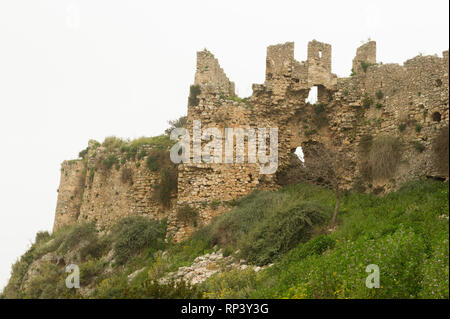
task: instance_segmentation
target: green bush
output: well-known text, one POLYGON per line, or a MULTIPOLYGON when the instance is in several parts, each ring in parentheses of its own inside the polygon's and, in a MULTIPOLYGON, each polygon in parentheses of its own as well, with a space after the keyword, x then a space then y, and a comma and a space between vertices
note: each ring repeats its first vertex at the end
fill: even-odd
POLYGON ((116 155, 112 154, 108 154, 107 158, 103 160, 102 164, 106 169, 110 169, 111 167, 116 165, 119 164, 119 160, 117 159, 116 155))
POLYGON ((320 205, 313 203, 304 203, 287 210, 278 212, 269 218, 264 220, 253 227, 247 235, 242 237, 239 244, 242 256, 250 262, 259 265, 264 265, 274 261, 278 257, 286 253, 293 248, 299 243, 307 240, 311 237, 313 226, 322 224, 326 219, 326 209, 320 205))
POLYGON ((362 106, 365 108, 369 108, 374 103, 372 98, 370 96, 366 95, 363 99, 362 102, 362 106))
MULTIPOLYGON (((277 193, 270 192, 256 191, 239 200, 236 208, 215 218, 210 224, 199 231, 195 236, 200 236, 209 242, 212 247, 217 244, 223 247, 231 246, 241 250, 241 256, 253 263, 261 265, 271 262, 300 242, 310 238, 313 228, 324 222, 331 214, 330 207, 323 206, 313 202, 309 202, 297 192, 303 188, 293 187, 277 193)), ((332 204, 332 195, 327 191, 320 191, 319 194, 327 194, 324 202, 332 204)), ((303 187, 308 193, 311 187, 303 187)))
POLYGON ((239 270, 234 269, 216 274, 206 280, 201 286, 203 293, 202 297, 208 299, 244 299, 248 298, 254 290, 257 280, 257 274, 251 269, 239 270))
POLYGON ((188 100, 189 107, 190 106, 196 106, 199 104, 198 95, 202 94, 201 93, 201 89, 199 85, 191 85, 190 88, 190 94, 188 100))
POLYGON ((378 100, 379 98, 379 100, 383 99, 384 95, 384 94, 381 90, 377 90, 376 94, 375 94, 378 100))
POLYGON ((47 242, 51 237, 48 231, 38 231, 35 237, 35 243, 38 243, 47 242))
POLYGON ((362 61, 361 64, 361 66, 364 72, 366 73, 368 68, 373 65, 374 65, 374 64, 364 61, 362 61))
POLYGON ((113 136, 109 136, 108 138, 107 136, 102 144, 103 147, 105 147, 106 151, 109 153, 120 149, 126 142, 120 138, 113 136))
POLYGON ((170 207, 172 195, 177 192, 178 184, 178 173, 175 167, 169 167, 161 169, 160 174, 160 181, 155 187, 155 191, 154 195, 158 201, 162 203, 166 207, 170 207))
POLYGON ((328 119, 327 115, 325 111, 325 107, 323 103, 319 103, 314 105, 313 104, 314 113, 313 118, 313 122, 317 128, 320 128, 328 124, 328 119))
POLYGON ((102 273, 105 269, 105 263, 100 260, 90 259, 85 262, 81 264, 80 265, 80 285, 86 286, 87 285, 94 279, 102 273))
POLYGON ((189 223, 194 223, 197 219, 199 215, 197 210, 188 205, 184 205, 180 207, 179 207, 176 214, 177 220, 178 220, 186 224, 189 223))
POLYGON ((123 264, 141 252, 146 248, 158 249, 164 246, 164 240, 166 233, 166 221, 149 220, 140 216, 133 216, 131 217, 127 217, 121 220, 114 226, 113 231, 116 234, 114 240, 114 255, 115 261, 119 264, 123 264))
POLYGON ((415 141, 411 143, 413 144, 413 145, 416 150, 420 153, 422 153, 425 149, 425 145, 418 141, 415 141))
POLYGON ((144 158, 146 155, 147 157, 147 151, 145 149, 141 149, 141 150, 138 154, 137 159, 140 160, 144 158))
POLYGON ((407 126, 405 123, 401 123, 400 125, 399 123, 398 129, 400 132, 404 132, 407 126))
POLYGON ((61 245, 59 246, 59 250, 64 253, 68 252, 83 243, 87 243, 93 240, 96 240, 97 236, 97 232, 93 223, 81 223, 68 228, 67 232, 61 234, 61 245))

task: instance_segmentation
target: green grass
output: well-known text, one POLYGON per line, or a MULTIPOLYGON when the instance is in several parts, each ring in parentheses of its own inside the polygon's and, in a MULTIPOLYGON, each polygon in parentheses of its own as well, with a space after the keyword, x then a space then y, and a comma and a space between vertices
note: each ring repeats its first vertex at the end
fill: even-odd
POLYGON ((317 238, 293 249, 277 264, 263 273, 251 296, 261 298, 289 296, 290 292, 301 291, 300 297, 309 298, 421 298, 448 297, 448 220, 438 218, 443 214, 448 214, 448 183, 425 181, 407 183, 400 191, 381 197, 362 194, 348 194, 342 204, 342 211, 339 230, 324 237, 320 241, 326 240, 325 250, 308 248, 317 238), (366 273, 364 268, 370 264, 377 264, 380 268, 381 289, 366 289, 365 284, 366 273))
POLYGON ((23 289, 30 265, 47 253, 72 254, 80 267, 82 286, 90 285, 94 290, 91 296, 99 298, 336 298, 449 298, 449 226, 447 218, 449 209, 449 184, 436 181, 419 180, 405 184, 399 191, 382 196, 352 192, 345 193, 342 199, 337 230, 331 233, 327 231, 335 200, 333 191, 305 184, 286 187, 276 192, 256 191, 234 202, 231 210, 216 218, 207 226, 201 228, 189 239, 181 243, 165 242, 165 221, 159 222, 137 217, 129 217, 121 220, 108 235, 100 236, 90 223, 64 227, 52 235, 42 232, 37 234, 35 243, 14 265, 11 279, 3 294, 3 298, 74 298, 81 297, 74 291, 67 291, 64 286, 65 274, 63 266, 48 262, 42 266, 42 271, 23 289), (178 286, 173 283, 161 284, 156 281, 183 266, 190 266, 196 257, 209 253, 222 247, 226 254, 245 259, 256 265, 274 264, 257 273, 249 269, 243 270, 232 269, 212 276, 203 283, 193 287, 183 283, 178 286), (377 264, 380 270, 380 289, 368 289, 365 285, 368 264, 377 264), (103 258, 113 249, 115 261, 110 272, 106 273, 108 264, 103 258), (127 276, 138 269, 144 270, 129 283, 127 276), (236 255, 236 248, 242 251, 236 255))

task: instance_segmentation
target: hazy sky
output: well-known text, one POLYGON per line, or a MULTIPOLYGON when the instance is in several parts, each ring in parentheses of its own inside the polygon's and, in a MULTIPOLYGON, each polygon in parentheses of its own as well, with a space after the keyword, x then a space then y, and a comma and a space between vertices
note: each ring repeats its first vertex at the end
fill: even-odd
POLYGON ((401 63, 419 53, 441 55, 442 51, 448 49, 449 21, 447 0, 410 1, 242 1, 136 1, 0 0, 0 131, 2 140, 0 163, 0 289, 6 284, 12 263, 28 248, 38 230, 52 230, 61 162, 76 157, 92 138, 101 141, 107 136, 133 137, 159 135, 167 126, 167 121, 186 114, 188 88, 194 79, 196 51, 207 48, 215 54, 230 79, 235 82, 239 96, 251 95, 251 84, 264 82, 266 45, 295 41, 297 61, 306 60, 307 42, 313 39, 331 44, 333 49, 333 72, 341 76, 349 76, 352 59, 361 41, 370 38, 377 41, 377 61, 401 63))

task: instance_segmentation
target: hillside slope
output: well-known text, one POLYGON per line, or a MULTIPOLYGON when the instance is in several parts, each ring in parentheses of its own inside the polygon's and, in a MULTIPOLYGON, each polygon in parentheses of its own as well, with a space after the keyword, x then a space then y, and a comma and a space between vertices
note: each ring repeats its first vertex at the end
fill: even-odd
MULTIPOLYGON (((228 212, 216 218, 207 227, 199 228, 189 240, 175 245, 166 239, 167 222, 135 217, 124 218, 107 231, 100 232, 88 223, 65 227, 50 235, 45 232, 38 233, 34 244, 14 265, 10 280, 3 292, 2 298, 449 298, 449 184, 425 179, 405 184, 399 191, 381 197, 362 193, 346 193, 342 200, 337 230, 328 229, 334 202, 333 191, 305 184, 286 187, 276 192, 257 191, 231 204, 228 212), (77 264, 80 270, 80 289, 68 289, 65 285, 66 276, 65 267, 70 264, 77 264), (380 270, 380 289, 366 288, 366 266, 376 264, 380 270)), ((194 222, 187 211, 185 223, 194 222)))

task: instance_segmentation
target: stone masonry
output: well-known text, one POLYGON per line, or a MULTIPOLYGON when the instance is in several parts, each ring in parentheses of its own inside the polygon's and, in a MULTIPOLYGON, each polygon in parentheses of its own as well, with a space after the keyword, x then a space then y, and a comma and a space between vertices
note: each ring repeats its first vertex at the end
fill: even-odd
MULTIPOLYGON (((305 165, 318 160, 309 156, 309 146, 316 144, 346 155, 346 162, 341 174, 345 190, 351 188, 359 180, 367 191, 378 189, 385 192, 395 189, 404 182, 419 177, 448 178, 448 172, 440 172, 433 161, 432 142, 442 128, 448 127, 449 115, 448 70, 448 51, 443 52, 443 56, 418 56, 407 61, 403 65, 376 63, 376 44, 373 40, 358 48, 353 63, 352 77, 339 78, 331 72, 332 53, 331 45, 313 40, 308 45, 307 61, 299 62, 294 59, 294 42, 267 47, 265 84, 253 84, 253 95, 245 100, 236 96, 233 82, 229 80, 212 53, 206 50, 197 53, 197 67, 194 84, 199 88, 198 103, 188 105, 187 130, 192 134, 194 120, 201 120, 202 129, 216 126, 225 137, 225 128, 278 128, 278 169, 276 174, 260 174, 260 163, 249 163, 246 156, 244 163, 221 164, 217 163, 184 163, 178 165, 178 194, 172 209, 166 209, 152 199, 153 185, 157 176, 143 167, 133 168, 134 184, 122 184, 118 171, 107 174, 95 174, 91 181, 81 181, 83 165, 76 161, 67 161, 63 163, 54 228, 81 220, 95 221, 99 226, 108 226, 119 217, 136 214, 157 218, 168 218, 169 230, 175 241, 183 240, 200 225, 208 223, 214 217, 226 211, 227 203, 245 195, 257 188, 273 190, 280 186, 279 172, 288 172, 295 149, 301 147, 305 155, 305 165), (369 135, 374 138, 381 136, 390 136, 400 139, 402 146, 400 165, 389 179, 377 180, 364 179, 361 145, 363 139, 369 135), (177 207, 188 205, 199 210, 198 223, 184 223, 177 220, 177 207), (318 87, 318 101, 315 106, 305 102, 313 86, 318 87), (84 185, 84 192, 79 192, 79 184, 84 185), (316 120, 321 111, 321 121, 316 120), (416 150, 419 143, 423 149, 416 150)), ((242 151, 234 144, 234 152, 242 151)), ((245 142, 244 155, 249 150, 245 142)))

